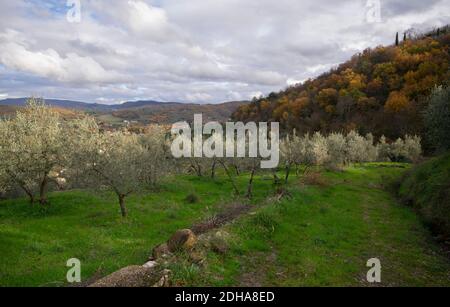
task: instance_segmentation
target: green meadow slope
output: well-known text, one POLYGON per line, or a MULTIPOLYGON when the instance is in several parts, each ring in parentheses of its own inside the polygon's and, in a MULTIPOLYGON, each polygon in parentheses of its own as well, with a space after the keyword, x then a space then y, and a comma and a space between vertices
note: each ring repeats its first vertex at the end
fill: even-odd
MULTIPOLYGON (((277 201, 271 197, 273 189, 268 176, 258 176, 255 182, 255 199, 247 205, 252 209, 220 230, 229 234, 227 253, 209 252, 203 265, 192 264, 187 257, 179 256, 180 262, 171 266, 174 285, 191 286, 366 286, 367 259, 379 257, 382 267, 382 286, 450 286, 450 261, 445 257, 413 210, 398 203, 387 187, 405 172, 407 164, 366 164, 349 168, 342 172, 322 172, 313 180, 302 181, 293 177, 288 187, 291 197, 277 201)), ((29 205, 26 200, 12 200, 0 202, 0 286, 65 286, 66 260, 73 257, 81 259, 83 280, 96 279, 130 264, 144 264, 153 246, 166 241, 175 230, 188 227, 221 211, 230 203, 245 202, 232 196, 232 188, 225 176, 220 176, 214 181, 208 178, 183 176, 166 180, 157 192, 130 197, 129 206, 130 217, 124 220, 119 217, 119 209, 113 196, 106 193, 99 195, 84 191, 59 192, 51 194, 51 207, 45 212, 29 205), (189 203, 185 199, 189 193, 195 193, 199 199, 197 203, 189 203)), ((247 175, 242 175, 237 182, 242 188, 245 184, 247 175)))
POLYGON ((432 230, 432 231, 442 239, 450 242, 450 153, 432 159, 414 168, 406 174, 403 182, 400 187, 399 192, 400 196, 406 205, 412 206, 422 217, 424 221, 432 230))

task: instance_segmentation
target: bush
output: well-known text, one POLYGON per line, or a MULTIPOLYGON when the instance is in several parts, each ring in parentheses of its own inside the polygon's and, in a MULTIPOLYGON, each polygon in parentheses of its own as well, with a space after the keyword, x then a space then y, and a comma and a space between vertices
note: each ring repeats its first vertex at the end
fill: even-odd
POLYGON ((405 204, 412 206, 422 217, 426 224, 430 226, 433 233, 441 236, 445 240, 450 240, 450 154, 445 155, 431 160, 416 167, 408 172, 400 186, 399 195, 405 204))
POLYGON ((186 202, 190 204, 194 204, 199 202, 199 197, 194 193, 190 193, 192 194, 187 195, 185 199, 186 202))
POLYGON ((326 180, 322 175, 320 172, 309 172, 305 174, 302 179, 302 183, 306 185, 319 186, 323 187, 328 185, 327 181, 326 180))
POLYGON ((275 231, 278 225, 278 223, 273 215, 273 214, 265 212, 259 212, 252 218, 251 222, 256 226, 268 234, 273 234, 275 231))

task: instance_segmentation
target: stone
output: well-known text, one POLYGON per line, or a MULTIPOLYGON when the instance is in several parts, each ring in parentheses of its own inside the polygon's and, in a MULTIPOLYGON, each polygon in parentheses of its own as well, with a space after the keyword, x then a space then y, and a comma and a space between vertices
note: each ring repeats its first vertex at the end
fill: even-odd
POLYGON ((155 247, 152 251, 152 258, 151 256, 150 260, 156 260, 168 256, 170 253, 168 246, 166 243, 164 243, 155 247))
POLYGON ((192 249, 196 243, 197 242, 197 238, 193 232, 189 229, 182 229, 184 230, 179 230, 168 240, 167 245, 170 252, 173 252, 183 250, 188 251, 192 249))
POLYGON ((195 250, 190 251, 189 254, 189 259, 192 263, 199 264, 203 264, 205 260, 206 257, 203 251, 193 249, 195 250))
POLYGON ((105 277, 90 285, 89 287, 150 287, 156 283, 161 280, 161 271, 156 270, 153 268, 149 268, 142 266, 133 265, 121 269, 105 277))
POLYGON ((143 265, 143 267, 148 268, 153 268, 157 266, 159 264, 155 261, 150 261, 146 263, 143 265))
POLYGON ((171 271, 167 269, 166 269, 162 271, 162 276, 158 282, 153 285, 153 287, 170 287, 170 279, 171 271))
POLYGON ((226 240, 221 236, 219 236, 215 235, 211 237, 210 242, 211 250, 216 253, 220 254, 224 254, 228 252, 229 248, 229 246, 226 240))
POLYGON ((229 238, 229 236, 230 236, 228 232, 221 230, 220 230, 216 232, 215 236, 218 237, 225 239, 225 240, 229 238))

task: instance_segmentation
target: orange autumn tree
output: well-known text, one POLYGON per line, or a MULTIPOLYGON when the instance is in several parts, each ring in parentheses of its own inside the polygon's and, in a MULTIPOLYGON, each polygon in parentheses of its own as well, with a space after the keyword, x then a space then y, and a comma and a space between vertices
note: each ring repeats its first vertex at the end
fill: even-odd
POLYGON ((404 93, 396 91, 395 91, 390 94, 388 99, 384 107, 385 111, 391 113, 398 113, 409 110, 412 106, 411 103, 408 98, 404 93))

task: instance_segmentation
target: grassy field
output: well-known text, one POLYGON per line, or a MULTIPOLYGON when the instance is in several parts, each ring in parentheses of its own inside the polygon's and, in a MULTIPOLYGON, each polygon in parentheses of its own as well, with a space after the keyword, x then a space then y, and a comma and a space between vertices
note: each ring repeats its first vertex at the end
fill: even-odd
POLYGON ((226 231, 231 235, 231 251, 225 255, 209 254, 207 269, 201 270, 180 268, 178 284, 201 286, 213 285, 220 286, 368 286, 366 279, 367 268, 366 263, 371 257, 380 259, 382 267, 382 286, 450 286, 450 262, 435 243, 414 212, 408 208, 400 205, 388 190, 392 184, 405 169, 405 165, 397 164, 367 164, 361 167, 350 168, 341 173, 324 172, 318 185, 304 185, 298 182, 291 184, 289 189, 293 197, 274 205, 266 206, 226 227, 226 231))
MULTIPOLYGON (((382 266, 382 286, 402 285, 450 286, 450 261, 442 255, 419 219, 411 209, 398 204, 393 196, 387 191, 386 186, 404 172, 406 166, 395 164, 367 164, 362 166, 350 168, 343 172, 323 172, 320 181, 306 184, 293 177, 289 186, 292 197, 277 203, 266 199, 272 194, 271 181, 259 176, 255 183, 255 198, 252 203, 252 211, 223 228, 230 234, 230 251, 224 255, 209 253, 205 267, 181 264, 173 269, 175 283, 180 285, 307 286, 365 286, 366 262, 369 258, 380 258, 382 266)), ((0 286, 64 286, 67 259, 75 257, 81 260, 83 280, 105 275, 127 265, 144 263, 153 246, 163 242, 177 229, 184 228, 219 211, 227 204, 239 200, 233 199, 232 187, 223 176, 215 180, 184 176, 166 180, 158 191, 130 197, 128 204, 130 216, 125 220, 120 217, 118 205, 112 194, 81 191, 55 192, 50 196, 51 206, 46 212, 32 206, 25 200, 0 201, 0 286), (192 204, 184 200, 190 192, 199 195, 199 202, 192 204)), ((242 187, 247 179, 243 175, 238 181, 242 187)))
MULTIPOLYGON (((153 247, 168 239, 177 229, 189 227, 195 222, 220 210, 220 206, 232 200, 232 186, 225 180, 212 181, 208 178, 202 178, 185 176, 165 181, 158 191, 142 195, 131 196, 128 200, 129 217, 125 219, 121 218, 117 199, 112 194, 81 191, 55 192, 50 195, 51 208, 43 212, 36 204, 33 208, 26 199, 0 202, 0 269, 0 286, 53 286, 64 285, 67 270, 66 261, 71 258, 79 258, 82 263, 82 276, 84 280, 96 276, 103 276, 127 265, 145 263, 153 247), (184 200, 193 191, 199 196, 199 203, 190 204, 184 200)), ((270 182, 263 182, 255 187, 255 202, 264 198, 270 190, 270 182)))

